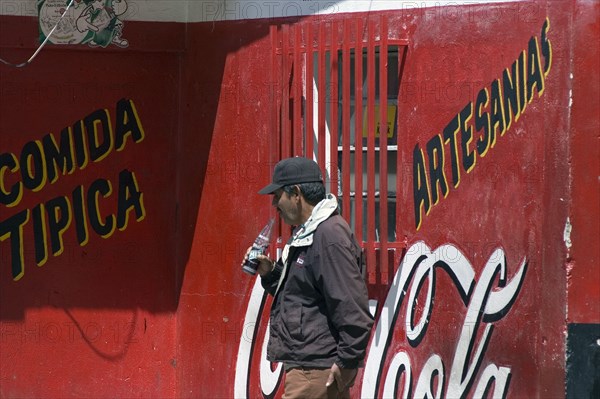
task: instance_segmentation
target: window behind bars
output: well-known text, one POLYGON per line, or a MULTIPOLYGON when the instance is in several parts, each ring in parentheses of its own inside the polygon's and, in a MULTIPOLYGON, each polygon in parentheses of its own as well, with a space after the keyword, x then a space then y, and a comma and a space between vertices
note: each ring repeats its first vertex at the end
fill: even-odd
POLYGON ((387 284, 392 275, 396 251, 404 247, 396 235, 396 221, 400 214, 400 204, 396 200, 400 179, 399 172, 398 146, 402 139, 398 137, 398 123, 402 121, 398 111, 401 77, 407 51, 407 42, 388 38, 388 20, 384 15, 375 19, 349 18, 339 21, 308 20, 290 25, 272 26, 270 31, 273 50, 272 72, 277 84, 273 93, 271 127, 275 139, 273 149, 275 158, 280 159, 292 156, 304 156, 315 159, 324 171, 327 190, 337 196, 343 217, 348 221, 366 252, 369 284, 387 284))

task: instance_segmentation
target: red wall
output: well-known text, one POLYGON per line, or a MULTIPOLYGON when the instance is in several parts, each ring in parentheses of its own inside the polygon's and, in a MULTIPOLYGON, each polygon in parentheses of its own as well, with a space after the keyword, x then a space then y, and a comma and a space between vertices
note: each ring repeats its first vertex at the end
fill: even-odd
POLYGON ((178 310, 178 344, 180 366, 178 370, 179 395, 187 397, 211 395, 231 396, 239 335, 243 325, 244 306, 252 281, 240 273, 241 258, 258 225, 267 218, 268 209, 254 188, 269 177, 268 94, 268 77, 260 66, 270 57, 268 41, 268 24, 238 24, 190 25, 188 49, 184 59, 187 66, 182 78, 184 97, 189 101, 182 108, 188 117, 181 141, 179 193, 182 225, 179 257, 186 266, 178 310), (207 152, 205 160, 197 155, 204 148, 207 152))
POLYGON ((600 148, 599 144, 600 118, 599 80, 592 77, 588 72, 600 69, 600 57, 598 46, 590 45, 599 39, 600 25, 600 3, 591 4, 579 3, 574 8, 574 17, 578 22, 574 24, 573 75, 583 77, 573 79, 572 139, 571 143, 572 181, 572 241, 573 245, 569 259, 569 286, 568 317, 569 321, 579 323, 598 323, 600 319, 600 293, 598 265, 600 261, 600 242, 593 237, 600 237, 600 194, 598 176, 600 168, 600 148))
MULTIPOLYGON (((119 130, 117 103, 122 97, 134 103, 144 139, 127 136, 124 146, 36 191, 26 190, 18 206, 0 206, 0 222, 61 196, 72 202, 75 187, 91 188, 98 180, 111 182, 113 194, 97 198, 101 217, 117 213, 120 172, 131 171, 143 196, 144 217, 131 210, 127 227, 102 238, 90 227, 89 242, 79 245, 74 219, 63 235, 64 251, 36 266, 33 210, 23 231, 25 270, 18 282, 12 278, 10 240, 0 241, 0 397, 232 397, 242 392, 254 398, 270 391, 281 392, 277 373, 259 372, 269 301, 262 305, 252 279, 238 270, 242 254, 270 213, 270 200, 255 193, 268 179, 277 156, 270 109, 278 76, 270 72, 271 48, 269 26, 304 21, 268 20, 181 24, 127 22, 125 32, 131 46, 124 50, 53 46, 44 50, 31 66, 18 70, 0 66, 0 153, 20 154, 27 144, 52 133, 58 138, 62 129, 106 108, 114 133, 119 130), (245 344, 250 348, 248 360, 240 355, 245 344), (252 292, 259 300, 249 305, 252 292)), ((474 289, 467 298, 460 298, 457 280, 440 268, 436 268, 435 299, 427 331, 416 345, 408 343, 406 323, 409 297, 392 302, 399 283, 369 286, 370 299, 378 301, 377 324, 368 353, 373 360, 382 349, 382 361, 368 361, 352 393, 356 396, 382 395, 395 370, 394 355, 405 352, 410 362, 413 390, 437 365, 444 394, 449 396, 453 383, 470 398, 494 366, 511 374, 503 397, 564 397, 565 388, 565 335, 568 322, 599 323, 600 283, 598 279, 598 53, 592 44, 598 36, 598 5, 585 2, 536 2, 499 5, 389 11, 391 37, 408 40, 409 48, 401 87, 399 153, 407 168, 399 198, 405 210, 399 218, 399 236, 406 236, 406 249, 425 252, 422 242, 451 269, 461 270, 474 289), (416 229, 413 186, 414 148, 423 148, 470 102, 513 64, 532 39, 542 42, 542 28, 547 19, 553 59, 541 89, 536 86, 530 103, 468 172, 462 171, 460 184, 422 215, 422 224, 416 229), (507 282, 523 280, 504 312, 489 320, 469 320, 467 309, 479 298, 498 304, 497 292, 507 293, 497 275, 486 284, 486 265, 498 247, 502 252, 507 282), (474 377, 460 388, 451 375, 467 343, 468 326, 477 327, 474 343, 476 349, 489 325, 489 339, 478 362, 469 362, 474 377), (568 217, 572 228, 570 250, 563 239, 568 217), (464 256, 453 264, 458 250, 464 256)), ((25 60, 35 48, 36 19, 0 16, 0 53, 5 59, 25 60)), ((394 271, 416 268, 410 250, 396 263, 394 271)), ((446 152, 446 176, 451 182, 451 156, 446 152)), ((406 289, 413 289, 417 282, 408 279, 406 289)), ((11 172, 9 184, 18 181, 11 172)))
MULTIPOLYGON (((25 148, 51 134, 59 141, 63 130, 99 111, 110 118, 109 126, 98 126, 98 141, 111 146, 102 158, 59 175, 53 184, 49 180, 36 192, 24 188, 22 199, 15 207, 0 206, 0 221, 29 210, 29 220, 23 227, 24 273, 18 281, 13 281, 11 246, 15 234, 0 243, 1 386, 1 397, 134 397, 173 397, 176 385, 176 314, 178 298, 176 275, 176 216, 177 137, 181 128, 179 112, 179 85, 183 39, 183 25, 160 24, 148 34, 141 25, 132 24, 126 32, 133 45, 125 51, 47 46, 29 67, 19 69, 0 67, 0 152, 14 154, 19 159, 25 148), (62 235, 62 249, 53 254, 50 227, 47 231, 48 260, 40 266, 36 263, 33 210, 43 203, 47 220, 50 206, 56 198, 65 198, 71 210, 58 211, 58 221, 71 214, 71 221, 62 235), (131 101, 140 120, 136 124, 132 107, 126 115, 132 127, 144 132, 143 139, 126 136, 124 148, 119 152, 115 145, 119 124, 123 126, 125 118, 118 122, 117 103, 123 98, 131 101), (83 212, 88 232, 87 243, 79 245, 75 227, 82 219, 75 210, 73 191, 82 186, 86 202, 96 194, 89 189, 112 187, 111 192, 101 190, 95 202, 83 212), (97 212, 102 223, 117 213, 119 198, 132 200, 126 226, 107 231, 97 234, 90 222, 92 213, 97 212), (133 184, 129 184, 129 195, 120 195, 121 173, 135 179, 142 198, 135 199, 133 184)), ((28 18, 2 17, 0 37, 3 58, 16 62, 27 59, 36 48, 37 20, 28 18)), ((4 171, 5 186, 11 187, 21 180, 20 174, 4 171)))

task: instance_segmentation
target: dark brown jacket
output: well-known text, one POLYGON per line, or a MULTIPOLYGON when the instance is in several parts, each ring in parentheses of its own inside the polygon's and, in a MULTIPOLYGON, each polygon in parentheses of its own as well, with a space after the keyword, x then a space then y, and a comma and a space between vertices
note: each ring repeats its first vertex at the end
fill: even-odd
POLYGON ((335 363, 344 368, 355 368, 362 365, 370 335, 373 319, 369 311, 367 289, 362 273, 362 251, 345 220, 336 212, 318 226, 314 233, 312 245, 303 247, 291 247, 288 257, 288 270, 279 292, 275 292, 283 267, 280 259, 272 273, 262 278, 262 284, 266 291, 275 296, 270 315, 270 332, 267 354, 268 361, 282 362, 289 366, 318 367, 329 368, 335 363))

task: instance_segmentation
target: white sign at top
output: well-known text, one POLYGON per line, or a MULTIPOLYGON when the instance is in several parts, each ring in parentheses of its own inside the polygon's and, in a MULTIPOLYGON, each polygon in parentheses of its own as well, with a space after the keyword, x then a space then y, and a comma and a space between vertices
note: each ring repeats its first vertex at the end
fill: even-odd
MULTIPOLYGON (((390 10, 409 10, 458 6, 470 6, 482 4, 516 2, 523 0, 416 0, 412 1, 402 0, 244 0, 127 0, 128 8, 122 19, 135 21, 186 22, 208 22, 232 20, 261 19, 315 15, 324 15, 340 13, 377 11, 390 10)), ((37 0, 0 0, 0 15, 29 16, 37 16, 38 12, 37 0)), ((66 6, 69 0, 64 0, 66 6)))

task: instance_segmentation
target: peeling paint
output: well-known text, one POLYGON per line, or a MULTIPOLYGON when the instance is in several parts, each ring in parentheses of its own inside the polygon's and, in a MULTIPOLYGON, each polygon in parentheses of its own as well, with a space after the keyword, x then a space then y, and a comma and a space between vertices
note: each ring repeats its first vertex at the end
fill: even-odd
POLYGON ((572 247, 571 236, 572 226, 570 220, 568 216, 565 226, 563 236, 563 240, 568 251, 572 247))
POLYGON ((573 90, 569 90, 569 108, 571 108, 573 104, 573 90))

